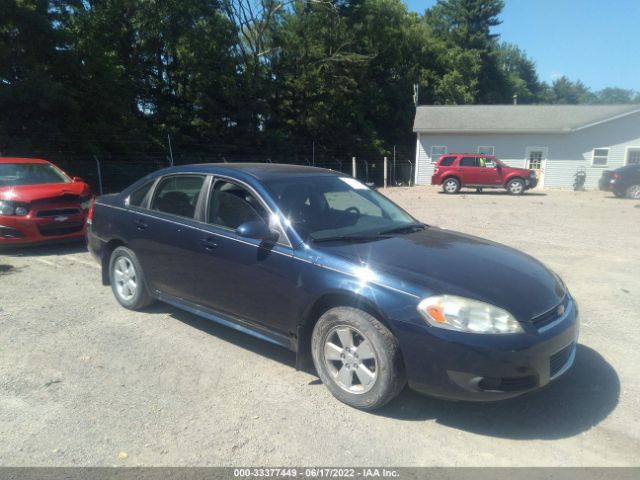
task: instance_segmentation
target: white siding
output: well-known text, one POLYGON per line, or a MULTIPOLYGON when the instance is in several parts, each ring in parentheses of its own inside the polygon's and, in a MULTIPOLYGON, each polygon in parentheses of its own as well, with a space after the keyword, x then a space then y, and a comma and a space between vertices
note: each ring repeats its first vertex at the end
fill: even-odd
POLYGON ((450 153, 476 153, 478 146, 495 146, 495 155, 510 166, 519 167, 526 167, 526 147, 546 147, 548 151, 544 177, 544 188, 572 188, 575 174, 579 168, 585 168, 587 175, 585 188, 597 188, 597 184, 603 170, 610 170, 625 165, 626 147, 640 147, 640 113, 571 133, 565 134, 439 134, 429 134, 423 133, 418 135, 416 162, 416 184, 430 184, 434 166, 429 155, 432 146, 447 146, 450 153), (593 148, 610 148, 607 166, 592 166, 593 148))

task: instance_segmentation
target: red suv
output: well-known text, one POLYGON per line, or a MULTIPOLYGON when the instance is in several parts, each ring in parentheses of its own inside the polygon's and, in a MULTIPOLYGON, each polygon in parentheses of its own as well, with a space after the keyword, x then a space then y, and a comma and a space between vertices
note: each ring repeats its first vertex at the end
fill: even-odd
POLYGON ((504 188, 511 194, 518 195, 529 189, 534 188, 537 184, 537 177, 533 170, 509 167, 493 156, 474 154, 447 154, 440 157, 434 170, 431 183, 435 185, 442 185, 444 193, 455 194, 463 187, 480 188, 504 188))

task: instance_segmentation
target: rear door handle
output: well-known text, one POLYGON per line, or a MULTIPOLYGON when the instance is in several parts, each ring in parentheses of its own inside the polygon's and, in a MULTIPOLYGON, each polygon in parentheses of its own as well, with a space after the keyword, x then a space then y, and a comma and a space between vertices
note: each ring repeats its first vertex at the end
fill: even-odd
POLYGON ((205 238, 200 240, 200 243, 204 246, 205 250, 210 251, 217 248, 218 244, 214 242, 212 238, 205 238))
POLYGON ((142 220, 138 219, 135 223, 136 223, 136 228, 139 230, 145 230, 148 228, 148 224, 147 224, 142 220))

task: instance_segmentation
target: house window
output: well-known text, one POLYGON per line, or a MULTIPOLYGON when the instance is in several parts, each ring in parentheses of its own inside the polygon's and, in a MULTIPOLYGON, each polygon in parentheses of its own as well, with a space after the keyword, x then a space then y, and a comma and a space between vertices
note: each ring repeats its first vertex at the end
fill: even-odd
POLYGON ((440 156, 447 153, 447 146, 432 146, 431 149, 431 163, 435 163, 439 160, 440 156))
POLYGON ((477 153, 482 155, 493 156, 495 155, 495 147, 493 146, 478 146, 478 150, 477 153))
POLYGON ((627 159, 626 164, 629 165, 633 164, 640 165, 640 147, 629 147, 627 150, 627 159))
POLYGON ((609 150, 608 148, 597 148, 593 150, 592 166, 605 166, 607 165, 609 150))

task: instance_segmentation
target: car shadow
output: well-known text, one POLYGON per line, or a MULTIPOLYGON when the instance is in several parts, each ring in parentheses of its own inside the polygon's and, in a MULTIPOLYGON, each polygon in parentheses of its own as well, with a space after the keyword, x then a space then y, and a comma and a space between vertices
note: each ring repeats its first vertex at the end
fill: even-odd
POLYGON ((574 436, 588 430, 606 418, 617 406, 620 393, 620 383, 616 372, 610 364, 594 350, 583 345, 578 345, 574 366, 563 376, 541 390, 505 401, 485 403, 465 402, 452 402, 422 396, 406 388, 397 399, 373 414, 408 421, 434 420, 443 425, 474 433, 502 438, 551 440, 574 436))
MULTIPOLYGON (((376 415, 403 421, 421 421, 434 420, 442 425, 482 435, 514 439, 558 439, 574 436, 588 430, 606 418, 617 406, 620 393, 620 383, 616 371, 602 356, 592 349, 583 345, 578 345, 574 366, 564 375, 541 390, 512 399, 496 402, 454 402, 424 396, 405 388, 399 397, 386 406, 370 413, 376 415)), ((296 359, 294 352, 165 304, 158 302, 145 310, 149 313, 167 314, 175 319, 232 344, 295 369, 296 359)), ((308 386, 318 386, 322 383, 316 378, 309 382, 308 386)), ((311 367, 303 371, 317 377, 315 370, 311 367)))
POLYGON ((295 368, 295 353, 287 349, 226 326, 206 319, 161 302, 156 302, 144 311, 153 314, 168 314, 173 318, 183 323, 234 345, 270 359, 295 368))
MULTIPOLYGON (((480 192, 473 190, 461 190, 456 194, 451 196, 477 195, 480 196, 510 196, 516 197, 521 196, 525 197, 530 196, 547 196, 547 193, 537 191, 533 192, 526 191, 521 195, 513 195, 506 191, 501 190, 497 189, 487 189, 480 192)), ((438 194, 443 195, 449 195, 442 191, 439 191, 438 194)))
POLYGON ((87 247, 84 239, 69 240, 47 243, 45 244, 5 246, 0 247, 0 255, 11 257, 27 257, 48 256, 55 255, 59 256, 87 252, 87 247))

